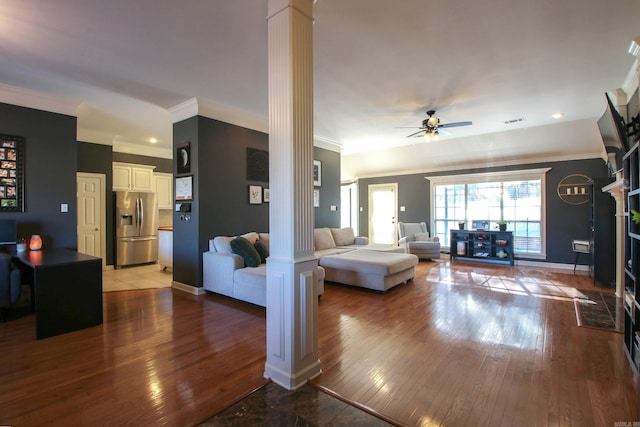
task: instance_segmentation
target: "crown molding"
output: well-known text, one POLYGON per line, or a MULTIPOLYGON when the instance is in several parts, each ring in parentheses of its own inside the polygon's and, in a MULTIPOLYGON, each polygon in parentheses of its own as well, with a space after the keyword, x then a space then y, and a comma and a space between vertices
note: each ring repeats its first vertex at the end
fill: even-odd
POLYGON ((349 177, 341 178, 341 182, 348 183, 363 179, 383 177, 411 175, 414 174, 425 174, 452 171, 459 171, 473 169, 481 169, 519 165, 542 164, 565 161, 599 159, 606 163, 606 161, 603 157, 603 152, 597 153, 589 153, 580 155, 558 156, 554 157, 534 158, 503 161, 490 161, 492 162, 481 161, 463 164, 449 164, 434 168, 425 169, 403 170, 390 171, 382 173, 372 173, 349 177))
POLYGON ((171 115, 174 124, 176 123, 195 116, 198 115, 198 100, 194 97, 172 107, 168 109, 168 110, 171 115))
POLYGON ((335 141, 326 138, 314 136, 314 146, 338 153, 342 153, 342 145, 335 141))
POLYGON ((81 102, 67 98, 44 93, 32 90, 0 83, 0 102, 29 108, 77 117, 77 109, 81 102))
POLYGON ((141 144, 123 140, 118 137, 115 137, 112 146, 112 150, 115 152, 138 155, 169 159, 173 159, 173 150, 171 149, 156 147, 150 144, 143 145, 141 144))

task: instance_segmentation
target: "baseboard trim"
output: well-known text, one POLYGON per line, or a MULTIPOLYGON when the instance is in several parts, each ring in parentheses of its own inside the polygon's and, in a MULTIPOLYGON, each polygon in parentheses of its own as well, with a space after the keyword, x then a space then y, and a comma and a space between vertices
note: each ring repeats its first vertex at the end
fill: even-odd
MULTIPOLYGON (((518 266, 522 266, 537 267, 558 269, 567 270, 574 270, 574 264, 556 263, 549 262, 530 260, 522 260, 516 258, 514 261, 514 265, 518 266)), ((575 267, 575 271, 589 272, 589 266, 580 264, 575 267)), ((441 258, 446 259, 450 259, 450 254, 445 252, 441 253, 441 258)), ((481 264, 481 261, 477 262, 481 264)))
MULTIPOLYGON (((519 260, 515 259, 515 265, 524 266, 536 267, 551 268, 558 269, 569 270, 573 271, 574 265, 572 264, 556 263, 536 261, 526 260, 519 260)), ((589 265, 576 265, 576 271, 580 271, 589 272, 589 265)))
POLYGON ((174 289, 182 291, 190 294, 197 295, 204 295, 205 291, 203 287, 196 287, 180 282, 176 281, 172 281, 172 289, 174 289))

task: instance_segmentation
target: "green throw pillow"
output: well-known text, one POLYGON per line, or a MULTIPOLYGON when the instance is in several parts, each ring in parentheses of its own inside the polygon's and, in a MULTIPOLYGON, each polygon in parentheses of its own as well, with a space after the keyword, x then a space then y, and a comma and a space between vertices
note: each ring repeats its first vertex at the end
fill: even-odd
POLYGON ((260 240, 257 240, 254 245, 256 249, 260 256, 261 263, 265 263, 267 258, 269 257, 269 250, 265 243, 260 240))
POLYGON ((246 266, 249 267, 256 267, 260 265, 260 255, 256 249, 251 243, 250 241, 242 237, 237 237, 231 241, 230 245, 234 253, 242 257, 246 266))

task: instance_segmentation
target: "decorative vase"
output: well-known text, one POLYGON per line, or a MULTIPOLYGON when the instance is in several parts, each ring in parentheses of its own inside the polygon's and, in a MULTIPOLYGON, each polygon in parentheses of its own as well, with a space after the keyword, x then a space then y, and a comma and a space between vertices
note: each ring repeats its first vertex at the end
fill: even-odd
POLYGON ((29 249, 33 251, 41 250, 42 246, 42 239, 40 235, 32 235, 30 239, 29 245, 29 249))
POLYGON ((459 228, 460 230, 464 230, 465 228, 465 223, 463 222, 459 222, 459 228))
POLYGON ((498 225, 499 227, 499 231, 506 231, 507 224, 500 224, 498 225))

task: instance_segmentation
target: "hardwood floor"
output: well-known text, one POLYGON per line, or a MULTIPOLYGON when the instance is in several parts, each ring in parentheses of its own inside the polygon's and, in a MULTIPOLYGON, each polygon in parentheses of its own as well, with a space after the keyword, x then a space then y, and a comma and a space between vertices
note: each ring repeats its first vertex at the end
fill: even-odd
MULTIPOLYGON (((415 280, 383 294, 328 283, 319 304, 319 348, 323 372, 313 383, 369 408, 402 425, 491 426, 534 425, 599 426, 638 420, 636 393, 629 364, 622 350, 622 334, 577 326, 573 302, 577 289, 595 289, 587 276, 536 268, 498 267, 442 261, 420 263, 415 280)), ((262 308, 215 295, 195 297, 165 288, 104 293, 105 323, 100 326, 36 342, 33 316, 0 324, 0 344, 4 361, 0 365, 0 423, 16 426, 51 425, 195 425, 262 384, 265 359, 265 316, 262 308)))
POLYGON ((631 380, 632 374, 622 348, 622 334, 577 327, 573 299, 577 289, 594 289, 589 277, 548 270, 483 266, 471 264, 420 263, 417 279, 381 295, 341 287, 338 293, 331 284, 320 303, 320 356, 324 373, 314 382, 406 425, 489 426, 542 425, 606 426, 615 421, 637 421, 637 397, 631 380))

